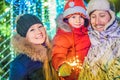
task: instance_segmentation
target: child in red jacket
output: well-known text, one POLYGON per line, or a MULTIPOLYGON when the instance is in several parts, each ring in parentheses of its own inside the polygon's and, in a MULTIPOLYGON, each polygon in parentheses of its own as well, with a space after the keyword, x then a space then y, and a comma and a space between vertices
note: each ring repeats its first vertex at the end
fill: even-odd
POLYGON ((82 1, 83 0, 69 0, 66 4, 64 10, 63 15, 61 15, 57 18, 56 22, 57 20, 58 27, 57 32, 53 40, 52 58, 52 64, 55 69, 58 73, 58 75, 62 77, 62 79, 60 80, 77 80, 79 70, 81 67, 85 57, 86 57, 87 54, 90 46, 90 41, 88 36, 88 32, 87 28, 89 23, 86 15, 86 10, 84 5, 82 1))

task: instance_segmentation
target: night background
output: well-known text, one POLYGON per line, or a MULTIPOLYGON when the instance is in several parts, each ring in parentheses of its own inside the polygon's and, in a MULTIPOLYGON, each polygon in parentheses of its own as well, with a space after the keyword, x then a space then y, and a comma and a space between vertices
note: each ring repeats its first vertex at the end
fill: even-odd
MULTIPOLYGON (((0 0, 0 80, 8 80, 9 72, 9 64, 15 57, 14 53, 10 45, 10 40, 13 34, 15 34, 15 21, 16 17, 20 14, 29 13, 31 13, 38 16, 42 21, 47 30, 47 32, 51 39, 53 38, 56 32, 56 25, 55 20, 56 16, 62 12, 65 4, 67 0, 0 0)), ((120 4, 119 6, 120 0, 109 0, 114 4, 115 8, 115 12, 118 19, 119 21, 120 19, 120 4)), ((84 1, 87 7, 87 3, 90 1, 88 0, 84 0, 84 1)))

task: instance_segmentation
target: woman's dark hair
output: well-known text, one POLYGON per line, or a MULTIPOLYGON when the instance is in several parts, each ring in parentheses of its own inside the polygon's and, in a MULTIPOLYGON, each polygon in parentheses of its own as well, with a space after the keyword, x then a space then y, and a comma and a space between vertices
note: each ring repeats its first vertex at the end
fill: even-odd
MULTIPOLYGON (((84 18, 84 26, 87 27, 88 27, 89 24, 89 20, 86 18, 84 18)), ((68 23, 68 18, 65 18, 62 20, 66 23, 68 23)))

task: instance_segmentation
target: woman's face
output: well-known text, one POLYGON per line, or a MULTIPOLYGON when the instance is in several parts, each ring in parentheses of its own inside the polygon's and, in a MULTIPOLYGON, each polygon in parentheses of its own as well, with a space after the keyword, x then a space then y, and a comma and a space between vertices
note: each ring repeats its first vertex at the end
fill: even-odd
POLYGON ((82 18, 79 14, 75 14, 73 15, 68 18, 68 22, 71 26, 75 28, 80 28, 83 24, 84 26, 84 18, 82 18))
POLYGON ((46 34, 45 29, 42 24, 35 24, 31 26, 28 31, 26 35, 26 39, 30 42, 34 44, 40 44, 44 43, 46 38, 46 34))
POLYGON ((90 18, 90 22, 94 30, 101 32, 102 31, 105 29, 105 25, 110 21, 111 17, 109 13, 110 12, 99 10, 100 11, 97 10, 95 11, 92 13, 91 12, 90 18))

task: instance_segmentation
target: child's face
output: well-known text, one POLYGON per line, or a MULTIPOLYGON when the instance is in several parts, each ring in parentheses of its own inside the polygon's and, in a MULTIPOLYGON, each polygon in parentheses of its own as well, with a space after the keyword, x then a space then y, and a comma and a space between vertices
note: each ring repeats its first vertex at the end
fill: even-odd
POLYGON ((26 39, 30 42, 34 44, 40 44, 44 43, 46 38, 46 34, 45 29, 42 24, 35 24, 31 26, 28 31, 26 35, 26 39))
POLYGON ((83 24, 84 26, 84 18, 82 18, 79 14, 75 14, 71 16, 68 18, 68 23, 74 28, 80 28, 83 24))
POLYGON ((100 32, 104 30, 105 29, 105 25, 111 20, 111 18, 110 14, 106 11, 93 11, 95 12, 91 13, 90 17, 90 21, 92 26, 94 29, 95 30, 99 31, 100 32))

